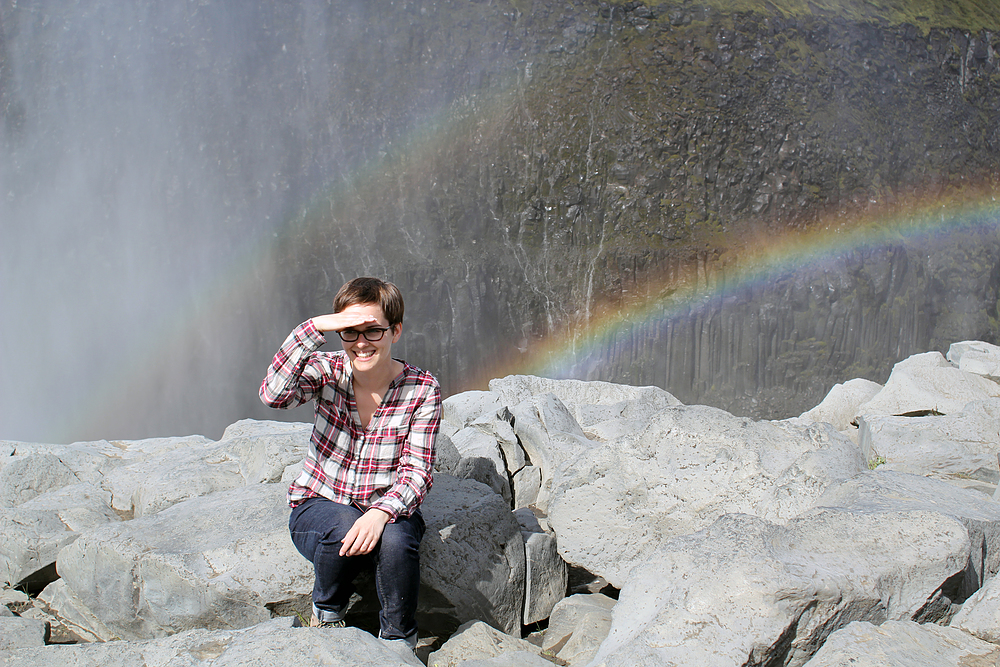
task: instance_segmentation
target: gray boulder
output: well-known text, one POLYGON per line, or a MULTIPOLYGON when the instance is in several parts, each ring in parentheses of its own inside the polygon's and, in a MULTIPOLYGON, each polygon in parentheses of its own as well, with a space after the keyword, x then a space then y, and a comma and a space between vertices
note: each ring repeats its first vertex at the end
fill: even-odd
POLYGON ((310 565, 296 553, 288 535, 284 485, 254 485, 184 501, 154 515, 89 531, 59 554, 58 567, 70 597, 85 609, 77 614, 85 620, 87 612, 101 621, 102 627, 87 628, 102 639, 141 639, 201 628, 239 628, 270 620, 272 607, 287 603, 311 590, 312 574, 310 565))
MULTIPOLYGON (((204 460, 212 456, 208 452, 217 447, 216 443, 201 436, 186 436, 115 442, 118 452, 117 465, 104 473, 98 483, 112 494, 111 504, 114 509, 130 517, 151 513, 164 508, 175 502, 199 495, 198 488, 220 490, 199 480, 198 472, 209 464, 204 460), (169 483, 163 483, 163 477, 172 478, 181 485, 176 491, 169 483), (178 474, 178 470, 195 476, 190 478, 178 474), (138 514, 135 506, 139 504, 138 514)), ((238 474, 238 468, 231 465, 225 488, 234 488, 237 482, 232 473, 238 474)))
POLYGON ((197 443, 177 447, 119 467, 108 475, 105 484, 112 491, 114 507, 125 512, 131 512, 134 518, 152 515, 177 503, 216 492, 232 491, 247 484, 240 472, 240 463, 230 457, 226 447, 217 443, 206 444, 197 443))
POLYGON ((609 440, 643 427, 650 417, 666 407, 681 405, 680 401, 663 389, 649 386, 641 387, 597 381, 559 380, 531 376, 516 375, 490 381, 490 390, 499 395, 502 403, 512 408, 533 397, 551 393, 565 405, 590 438, 597 440, 609 440))
POLYGON ((292 466, 298 466, 305 457, 309 446, 312 429, 312 424, 252 420, 246 419, 235 423, 226 428, 220 441, 230 460, 236 461, 245 484, 274 483, 281 481, 286 469, 292 466))
POLYGON ((885 416, 867 416, 859 419, 859 444, 868 461, 877 461, 885 469, 949 479, 973 479, 996 484, 1000 478, 997 455, 1000 450, 1000 397, 967 402, 962 410, 943 415, 911 417, 885 416))
POLYGON ((832 424, 839 431, 844 431, 850 429, 858 413, 858 408, 873 398, 883 387, 877 383, 864 379, 857 378, 844 383, 834 385, 821 402, 815 407, 801 414, 800 419, 815 422, 824 422, 832 424))
MULTIPOLYGON (((566 406, 554 394, 548 393, 529 398, 512 408, 515 420, 514 429, 531 464, 539 469, 541 483, 533 504, 543 511, 546 511, 550 498, 554 474, 559 466, 580 456, 598 445, 596 441, 589 440, 566 406)), ((516 501, 517 506, 524 502, 516 501)))
POLYGON ((961 608, 950 621, 950 626, 964 631, 980 639, 996 644, 1000 644, 1000 577, 994 576, 985 582, 983 586, 964 602, 961 608))
POLYGON ((705 406, 681 406, 662 409, 643 430, 607 443, 576 449, 556 472, 548 510, 551 523, 558 537, 560 553, 567 562, 583 567, 620 588, 632 566, 645 560, 660 544, 676 536, 692 533, 709 525, 723 514, 740 512, 782 522, 812 506, 824 489, 868 468, 856 446, 826 423, 803 427, 781 422, 757 422, 705 406))
POLYGON ((951 363, 957 366, 960 370, 986 376, 1000 377, 1000 346, 978 341, 963 341, 965 342, 954 343, 950 346, 946 357, 951 363))
POLYGON ((289 468, 297 470, 307 451, 311 430, 310 424, 269 421, 243 420, 229 426, 218 443, 199 436, 121 442, 123 462, 107 474, 102 483, 112 494, 112 504, 118 511, 131 514, 136 518, 153 514, 181 501, 218 492, 230 491, 246 485, 280 482, 289 468))
POLYGON ((123 462, 122 454, 125 443, 117 442, 100 441, 80 442, 67 445, 0 441, 0 506, 14 506, 22 503, 34 496, 61 487, 83 482, 99 485, 105 475, 123 462))
POLYGON ((442 431, 452 437, 459 449, 463 449, 455 437, 459 431, 471 428, 494 439, 500 455, 501 465, 497 471, 504 475, 513 475, 525 465, 525 457, 511 424, 513 418, 506 405, 502 404, 498 395, 491 391, 470 391, 454 395, 446 399, 443 404, 443 418, 442 431))
POLYGON ((961 370, 953 366, 938 352, 928 352, 912 356, 896 364, 882 390, 871 399, 858 408, 858 415, 863 417, 899 415, 917 412, 933 411, 944 414, 958 413, 971 401, 1000 397, 1000 385, 980 375, 961 370))
POLYGON ((8 456, 0 458, 0 507, 16 507, 44 493, 81 482, 74 471, 55 454, 42 452, 23 454, 15 452, 8 456))
MULTIPOLYGON (((634 387, 604 382, 587 382, 575 380, 554 380, 532 376, 516 375, 490 381, 490 391, 499 397, 499 404, 509 407, 513 420, 514 431, 526 457, 523 465, 536 467, 539 479, 538 492, 534 492, 533 483, 522 484, 527 495, 514 494, 515 506, 522 507, 531 504, 545 511, 548 505, 553 475, 560 464, 600 442, 614 439, 643 428, 650 417, 664 408, 681 404, 672 395, 657 387, 634 387)), ((509 467, 512 474, 519 471, 509 467)))
POLYGON ((518 524, 503 498, 484 485, 471 480, 460 480, 447 475, 436 475, 434 485, 423 504, 422 511, 427 527, 421 546, 421 597, 446 606, 441 611, 460 619, 479 619, 507 633, 519 633, 524 602, 526 569, 524 544, 518 524))
MULTIPOLYGON (((525 640, 504 633, 480 621, 471 621, 460 626, 452 636, 439 649, 428 656, 427 665, 431 667, 456 667, 497 657, 517 653, 528 653, 538 657, 539 649, 525 640)), ((525 663, 510 663, 516 665, 525 663)))
MULTIPOLYGON (((42 593, 49 605, 82 634, 105 640, 113 638, 141 639, 199 628, 239 628, 262 622, 284 609, 307 608, 312 584, 312 566, 296 552, 288 535, 285 484, 257 484, 187 499, 152 515, 90 531, 60 553, 58 567, 63 580, 42 593)), ((485 486, 439 474, 422 510, 428 527, 421 550, 424 612, 440 607, 457 619, 479 618, 507 631, 519 630, 525 591, 525 550, 520 531, 506 501, 485 486)))
POLYGON ((877 625, 860 621, 854 622, 832 634, 823 646, 806 665, 810 667, 840 667, 847 665, 854 667, 990 667, 1000 661, 1000 647, 980 640, 954 628, 903 621, 890 621, 877 625))
POLYGON ((108 522, 119 521, 119 516, 108 506, 109 495, 98 488, 105 474, 121 464, 120 447, 106 441, 57 445, 10 442, 0 443, 0 507, 0 529, 5 538, 0 544, 0 576, 6 585, 16 584, 41 587, 56 576, 53 567, 58 551, 76 538, 80 532, 108 522))
POLYGON ((726 514, 705 530, 666 541, 631 571, 615 608, 611 630, 591 664, 610 667, 649 664, 707 667, 753 664, 800 665, 807 661, 833 630, 855 620, 879 622, 914 618, 948 579, 963 571, 969 556, 969 541, 962 523, 934 512, 869 513, 823 508, 779 526, 753 516, 726 514))
POLYGON ((542 647, 571 666, 584 665, 590 662, 610 632, 616 600, 602 594, 578 594, 565 598, 559 602, 552 611, 544 637, 542 647))
POLYGON ((459 452, 463 460, 470 458, 482 458, 491 462, 498 476, 506 481, 508 473, 505 461, 496 437, 482 431, 475 427, 465 427, 451 436, 451 440, 459 452))
POLYGON ((443 401, 442 408, 442 431, 456 432, 482 419, 484 415, 497 414, 502 408, 499 395, 491 391, 467 391, 450 396, 443 401))
POLYGON ((110 494, 88 483, 78 483, 42 493, 15 508, 0 508, 0 532, 3 536, 0 546, 0 576, 6 585, 33 584, 36 577, 42 576, 41 571, 55 563, 59 551, 79 537, 81 533, 105 524, 119 521, 119 515, 109 506, 110 494))
POLYGON ((37 597, 37 601, 56 614, 59 622, 66 630, 82 640, 92 642, 98 642, 117 637, 117 633, 108 628, 73 592, 67 589, 65 580, 60 578, 47 585, 37 597))
MULTIPOLYGON (((881 513, 937 512, 958 520, 965 526, 971 546, 970 559, 960 578, 952 582, 957 600, 961 601, 980 588, 983 582, 995 576, 1000 569, 1000 504, 991 501, 978 492, 958 488, 943 481, 911 474, 880 470, 870 473, 863 473, 827 490, 817 501, 817 507, 836 507, 858 512, 881 513)), ((941 609, 941 613, 946 614, 948 610, 941 609)), ((922 620, 941 620, 934 618, 922 620)))

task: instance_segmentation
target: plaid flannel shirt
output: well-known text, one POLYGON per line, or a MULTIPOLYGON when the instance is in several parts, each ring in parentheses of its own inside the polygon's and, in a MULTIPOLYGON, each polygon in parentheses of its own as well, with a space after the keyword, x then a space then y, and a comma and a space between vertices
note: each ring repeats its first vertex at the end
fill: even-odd
POLYGON ((288 502, 293 507, 307 498, 319 496, 344 504, 354 504, 363 509, 373 507, 387 512, 391 520, 411 514, 420 504, 431 487, 436 438, 440 425, 442 406, 439 383, 432 375, 404 362, 404 371, 393 380, 366 429, 362 428, 353 390, 351 366, 344 352, 317 352, 326 339, 309 320, 292 331, 275 356, 260 389, 261 400, 272 408, 291 408, 315 399, 315 420, 308 452, 301 473, 288 489, 288 502))

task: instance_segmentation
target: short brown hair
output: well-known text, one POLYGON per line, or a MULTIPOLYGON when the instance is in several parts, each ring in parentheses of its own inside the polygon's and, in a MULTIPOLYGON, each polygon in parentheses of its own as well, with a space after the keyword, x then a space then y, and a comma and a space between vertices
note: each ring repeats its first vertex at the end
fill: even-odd
POLYGON ((353 305, 360 304, 376 304, 380 306, 390 326, 394 327, 402 322, 404 311, 404 304, 401 292, 394 284, 371 277, 360 277, 352 280, 342 286, 335 297, 333 307, 333 312, 338 313, 353 305))

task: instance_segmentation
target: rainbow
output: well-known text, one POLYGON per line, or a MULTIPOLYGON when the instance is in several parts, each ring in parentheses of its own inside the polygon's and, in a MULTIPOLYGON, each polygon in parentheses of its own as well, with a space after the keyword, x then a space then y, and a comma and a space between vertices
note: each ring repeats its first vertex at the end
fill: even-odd
POLYGON ((518 357, 506 359, 488 370, 480 383, 511 374, 526 374, 554 378, 581 378, 581 363, 599 357, 599 351, 608 349, 624 333, 690 314, 700 303, 721 298, 747 288, 773 283, 778 277, 820 266, 857 249, 875 250, 903 242, 940 240, 959 231, 985 231, 1000 234, 1000 182, 994 179, 956 189, 901 201, 869 202, 865 207, 833 213, 803 229, 787 228, 774 233, 750 233, 734 239, 705 267, 684 269, 665 275, 644 275, 644 295, 623 299, 619 294, 596 304, 588 321, 571 326, 530 346, 530 350, 518 357))
MULTIPOLYGON (((708 265, 642 277, 643 294, 613 295, 591 305, 589 319, 568 325, 529 346, 527 351, 501 359, 459 389, 485 389, 490 379, 515 373, 555 378, 584 378, 584 367, 626 333, 687 315, 701 302, 774 281, 778 277, 820 265, 853 250, 885 247, 904 240, 934 240, 962 230, 985 229, 1000 233, 1000 182, 987 180, 978 184, 903 201, 872 203, 853 211, 837 210, 804 229, 786 228, 736 236, 708 265)), ((246 245, 194 298, 177 306, 168 325, 153 328, 143 347, 156 353, 145 361, 145 372, 139 374, 128 364, 120 364, 78 402, 60 434, 64 440, 82 432, 96 437, 106 431, 108 423, 121 424, 130 411, 141 410, 139 397, 151 390, 143 384, 148 377, 177 376, 180 362, 208 331, 232 330, 232 304, 251 304, 266 297, 262 290, 269 278, 262 276, 283 241, 316 233, 332 220, 318 210, 323 206, 314 203, 307 212, 285 222, 278 235, 246 245)), ((316 197, 329 206, 330 190, 316 197)))

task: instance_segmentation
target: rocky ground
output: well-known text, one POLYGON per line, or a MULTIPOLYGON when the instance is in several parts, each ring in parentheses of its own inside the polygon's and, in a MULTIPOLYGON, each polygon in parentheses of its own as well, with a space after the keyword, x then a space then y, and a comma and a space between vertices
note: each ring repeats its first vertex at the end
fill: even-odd
POLYGON ((305 662, 339 665, 640 665, 931 665, 992 664, 1000 655, 1000 506, 993 499, 1000 476, 1000 347, 968 341, 899 362, 884 386, 858 379, 836 386, 820 405, 794 419, 761 422, 704 406, 684 406, 662 389, 514 376, 492 381, 489 391, 466 392, 447 399, 434 487, 423 508, 428 530, 422 546, 421 639, 417 656, 396 654, 371 635, 377 625, 371 580, 361 580, 347 629, 293 628, 294 617, 308 614, 312 571, 288 540, 284 490, 300 464, 309 425, 245 420, 232 425, 218 442, 198 436, 60 445, 0 442, 0 570, 5 584, 0 609, 0 665, 211 665, 305 662))

